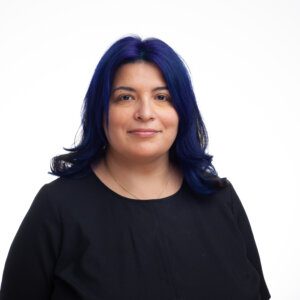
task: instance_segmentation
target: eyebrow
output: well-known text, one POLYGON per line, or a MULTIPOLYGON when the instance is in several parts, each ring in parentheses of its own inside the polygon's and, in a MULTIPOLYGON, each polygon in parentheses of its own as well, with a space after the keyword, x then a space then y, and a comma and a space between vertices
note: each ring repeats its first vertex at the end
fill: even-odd
MULTIPOLYGON (((114 87, 112 90, 112 92, 114 92, 118 90, 125 90, 129 91, 136 92, 136 90, 134 88, 126 86, 120 86, 118 87, 114 87)), ((160 86, 162 87, 157 87, 152 90, 154 93, 154 91, 163 90, 167 90, 169 89, 165 86, 160 86)))

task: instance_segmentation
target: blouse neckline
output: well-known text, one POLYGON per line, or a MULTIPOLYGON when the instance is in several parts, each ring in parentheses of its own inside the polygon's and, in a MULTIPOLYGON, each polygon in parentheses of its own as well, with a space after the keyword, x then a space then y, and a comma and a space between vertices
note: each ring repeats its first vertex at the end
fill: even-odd
POLYGON ((124 201, 134 203, 150 204, 151 203, 163 203, 171 201, 179 195, 183 189, 185 184, 185 179, 183 178, 182 182, 179 188, 176 192, 171 195, 165 197, 154 199, 156 198, 151 199, 141 200, 136 199, 127 197, 120 194, 114 191, 103 182, 95 173, 91 167, 89 167, 92 178, 96 181, 95 182, 99 184, 107 191, 116 197, 124 201))

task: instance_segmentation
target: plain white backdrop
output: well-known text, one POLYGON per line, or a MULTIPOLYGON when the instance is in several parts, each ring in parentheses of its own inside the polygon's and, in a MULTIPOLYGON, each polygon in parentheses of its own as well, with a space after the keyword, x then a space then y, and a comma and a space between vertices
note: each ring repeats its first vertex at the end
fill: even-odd
POLYGON ((0 281, 9 247, 34 197, 42 185, 57 178, 48 174, 51 157, 65 152, 62 147, 71 147, 80 125, 80 111, 83 99, 94 70, 102 55, 113 42, 126 35, 137 34, 143 38, 156 37, 166 41, 184 60, 189 68, 199 107, 208 131, 210 141, 208 152, 214 156, 213 162, 220 176, 228 178, 233 184, 245 208, 251 224, 259 251, 266 281, 273 299, 300 300, 299 274, 300 264, 299 172, 300 92, 300 2, 296 0, 208 1, 133 1, 90 1, 62 0, 42 1, 0 0, 0 127, 1 154, 0 191, 0 281))

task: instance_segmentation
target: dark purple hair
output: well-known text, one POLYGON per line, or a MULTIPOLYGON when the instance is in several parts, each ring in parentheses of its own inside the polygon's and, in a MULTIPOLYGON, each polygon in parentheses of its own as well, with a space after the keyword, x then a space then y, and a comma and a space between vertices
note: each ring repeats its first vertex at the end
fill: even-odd
POLYGON ((160 70, 164 78, 170 93, 173 105, 179 115, 179 123, 177 136, 169 151, 169 159, 179 167, 186 181, 193 191, 199 194, 209 194, 226 185, 226 178, 220 178, 212 164, 212 155, 205 153, 208 143, 208 135, 197 105, 189 74, 183 60, 171 47, 161 40, 156 38, 148 38, 144 40, 135 35, 122 38, 115 42, 104 54, 97 66, 92 78, 83 103, 81 117, 82 135, 79 144, 72 148, 63 148, 71 153, 53 156, 50 167, 52 172, 47 173, 62 177, 83 176, 90 171, 90 165, 105 155, 107 141, 103 126, 103 118, 106 117, 107 126, 109 123, 108 116, 109 102, 114 76, 118 68, 124 64, 141 60, 155 64, 160 70))

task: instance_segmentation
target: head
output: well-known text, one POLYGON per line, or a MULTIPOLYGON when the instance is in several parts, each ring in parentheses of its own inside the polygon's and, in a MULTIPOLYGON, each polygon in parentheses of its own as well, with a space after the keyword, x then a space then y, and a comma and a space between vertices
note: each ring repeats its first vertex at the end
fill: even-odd
POLYGON ((82 109, 82 135, 80 143, 72 148, 63 148, 71 153, 61 155, 53 157, 50 174, 67 177, 85 175, 93 162, 100 159, 107 153, 107 149, 117 151, 122 147, 122 154, 133 155, 144 160, 146 156, 167 154, 171 162, 177 165, 181 170, 185 179, 194 191, 201 194, 210 193, 222 186, 225 181, 221 180, 211 162, 213 157, 205 152, 208 144, 208 136, 197 105, 188 70, 179 55, 166 43, 156 38, 150 38, 143 40, 137 36, 128 36, 116 41, 104 54, 97 66, 85 97, 82 109), (133 135, 131 131, 138 128, 153 128, 159 132, 152 138, 144 138, 139 135, 133 135), (122 85, 131 88, 130 93, 127 89, 125 94, 113 89, 122 85), (161 93, 171 98, 169 103, 164 102, 161 93), (164 87, 158 94, 152 89, 164 87), (121 102, 114 102, 121 99, 121 102))
MULTIPOLYGON (((121 141, 135 140, 139 137, 128 134, 123 135, 125 131, 134 128, 154 128, 160 130, 166 130, 160 135, 166 134, 165 144, 161 146, 161 151, 168 151, 170 159, 177 163, 180 159, 179 151, 193 151, 196 143, 204 150, 207 143, 206 131, 199 112, 188 71, 183 61, 175 51, 163 41, 155 38, 142 39, 136 36, 130 36, 121 39, 114 43, 101 58, 90 84, 86 97, 84 110, 83 129, 93 134, 93 143, 101 149, 113 146, 115 150, 121 141), (133 104, 122 104, 111 101, 125 92, 139 100, 140 105, 133 108, 133 104), (160 94, 170 95, 170 101, 164 104, 149 100, 160 94), (120 90, 114 91, 115 87, 125 85, 133 88, 137 86, 136 92, 120 90), (167 89, 150 94, 151 88, 163 86, 167 89), (115 112, 127 111, 131 114, 120 114, 118 124, 116 124, 115 112), (144 120, 141 114, 153 114, 148 121, 144 120), (120 122, 126 127, 120 128, 120 122), (137 71, 140 76, 133 76, 137 71), (145 80, 151 76, 151 80, 145 80)), ((139 143, 141 149, 136 149, 135 154, 142 153, 142 149, 149 151, 154 144, 155 139, 144 139, 143 143, 139 143)))

